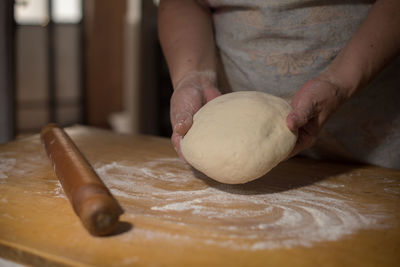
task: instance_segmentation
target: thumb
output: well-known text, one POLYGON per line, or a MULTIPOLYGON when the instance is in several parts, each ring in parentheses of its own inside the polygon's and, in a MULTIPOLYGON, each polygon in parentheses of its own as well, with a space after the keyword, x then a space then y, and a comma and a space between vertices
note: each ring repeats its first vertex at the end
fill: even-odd
POLYGON ((311 99, 305 97, 305 98, 297 100, 292 102, 293 109, 288 115, 286 118, 287 125, 288 127, 291 131, 295 131, 307 124, 316 114, 315 109, 315 105, 312 101, 311 99))
POLYGON ((201 108, 203 100, 203 94, 202 90, 198 90, 192 87, 186 88, 176 89, 175 90, 171 98, 170 107, 170 116, 172 127, 174 132, 181 136, 184 136, 191 126, 193 121, 193 117, 197 110, 201 108))
POLYGON ((193 116, 190 112, 186 111, 182 111, 184 112, 177 113, 174 118, 173 121, 173 131, 179 135, 182 136, 184 136, 190 128, 193 122, 193 116))
POLYGON ((311 119, 317 115, 316 112, 318 101, 317 93, 319 86, 318 88, 319 83, 311 80, 306 83, 299 89, 295 95, 292 100, 291 105, 293 109, 288 115, 286 119, 287 125, 291 131, 295 131, 300 128, 307 124, 311 119))

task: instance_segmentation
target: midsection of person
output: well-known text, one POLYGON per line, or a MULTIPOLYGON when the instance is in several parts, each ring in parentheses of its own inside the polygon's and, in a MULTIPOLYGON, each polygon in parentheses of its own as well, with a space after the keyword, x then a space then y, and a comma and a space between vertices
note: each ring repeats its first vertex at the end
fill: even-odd
POLYGON ((344 1, 340 0, 328 1, 281 0, 257 1, 209 0, 204 3, 212 10, 216 42, 227 78, 228 84, 223 85, 222 90, 255 90, 268 92, 281 97, 288 98, 306 82, 316 76, 325 68, 352 36, 366 16, 371 5, 370 1, 344 1))
POLYGON ((193 123, 193 115, 204 105, 222 93, 247 90, 263 91, 286 99, 292 107, 292 112, 285 118, 289 130, 298 132, 298 139, 291 155, 301 153, 320 158, 346 159, 400 169, 400 91, 398 87, 400 80, 400 2, 393 0, 368 1, 364 0, 328 0, 312 1, 288 0, 251 1, 237 0, 161 0, 159 11, 159 34, 163 50, 166 57, 174 89, 171 99, 171 121, 173 128, 172 142, 180 156, 180 142, 193 123))
MULTIPOLYGON (((374 1, 307 1, 293 0, 253 1, 210 0, 202 2, 212 10, 216 44, 222 65, 219 89, 224 92, 248 90, 263 91, 290 100, 296 91, 305 83, 323 71, 352 37, 368 14, 370 8, 374 1)), ((381 73, 370 85, 347 102, 329 119, 320 133, 318 140, 312 148, 302 152, 303 154, 318 158, 343 159, 364 162, 389 167, 400 168, 400 115, 399 108, 400 102, 399 77, 400 61, 398 57, 394 62, 381 73)))

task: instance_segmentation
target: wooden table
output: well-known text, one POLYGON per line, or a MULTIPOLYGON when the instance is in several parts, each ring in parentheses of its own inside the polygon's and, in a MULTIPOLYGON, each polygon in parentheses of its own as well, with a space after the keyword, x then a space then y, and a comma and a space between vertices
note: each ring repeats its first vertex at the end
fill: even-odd
POLYGON ((224 185, 213 181, 194 171, 177 158, 168 140, 154 137, 117 135, 107 131, 77 126, 67 131, 124 208, 125 212, 116 232, 109 237, 93 237, 85 231, 66 198, 40 143, 38 135, 0 146, 0 256, 38 266, 54 265, 99 266, 206 266, 216 265, 244 266, 400 266, 400 172, 377 167, 336 164, 297 158, 281 164, 263 178, 244 185, 224 185))

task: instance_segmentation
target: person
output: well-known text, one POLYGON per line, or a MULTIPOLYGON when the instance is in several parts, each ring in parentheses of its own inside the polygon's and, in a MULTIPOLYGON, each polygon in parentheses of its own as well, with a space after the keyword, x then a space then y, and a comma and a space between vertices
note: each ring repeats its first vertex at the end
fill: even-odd
POLYGON ((180 141, 192 125, 193 115, 206 103, 223 93, 245 90, 260 90, 289 100, 293 110, 286 118, 288 128, 299 133, 297 143, 291 155, 302 154, 317 158, 349 160, 400 169, 400 56, 400 1, 396 0, 306 0, 259 0, 255 1, 237 0, 161 0, 158 15, 159 38, 169 69, 174 90, 171 100, 170 117, 173 129, 172 143, 180 155, 180 141))

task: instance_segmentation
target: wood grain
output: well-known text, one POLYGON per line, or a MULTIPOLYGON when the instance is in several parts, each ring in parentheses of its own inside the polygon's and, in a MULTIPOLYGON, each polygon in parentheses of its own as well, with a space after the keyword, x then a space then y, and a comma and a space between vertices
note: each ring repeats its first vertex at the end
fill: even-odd
POLYGON ((39 140, 39 135, 0 146, 0 256, 39 266, 209 266, 213 265, 252 266, 400 266, 400 172, 372 166, 352 165, 314 161, 302 158, 293 159, 280 165, 266 176, 252 183, 238 186, 221 185, 194 171, 178 160, 168 140, 149 136, 128 136, 116 135, 106 131, 77 126, 66 130, 89 160, 126 212, 121 218, 122 223, 111 237, 94 237, 87 233, 74 213, 56 178, 39 140))

